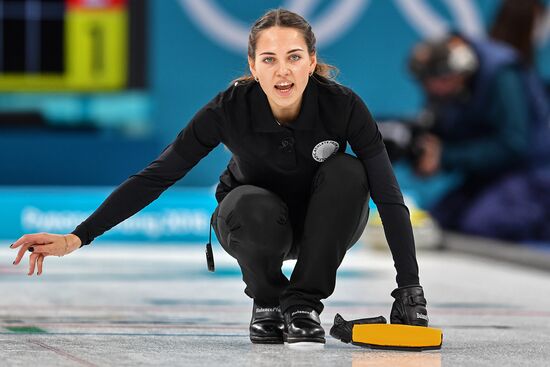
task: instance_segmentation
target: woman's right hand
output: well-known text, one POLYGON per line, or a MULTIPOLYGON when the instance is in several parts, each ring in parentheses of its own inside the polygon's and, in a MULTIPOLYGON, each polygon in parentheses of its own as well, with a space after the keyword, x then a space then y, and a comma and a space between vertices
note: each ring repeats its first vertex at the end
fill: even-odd
POLYGON ((80 247, 81 243, 80 238, 73 234, 61 235, 45 233, 39 233, 35 234, 26 234, 19 239, 9 247, 13 249, 20 248, 13 265, 19 265, 27 250, 31 253, 29 257, 29 269, 28 276, 32 275, 37 267, 37 275, 41 275, 42 271, 44 258, 48 256, 64 256, 74 251, 80 247))

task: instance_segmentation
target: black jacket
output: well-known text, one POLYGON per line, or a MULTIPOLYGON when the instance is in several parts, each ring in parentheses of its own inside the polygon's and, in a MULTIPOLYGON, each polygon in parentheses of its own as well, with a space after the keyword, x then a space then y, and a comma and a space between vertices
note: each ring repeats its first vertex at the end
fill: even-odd
POLYGON ((249 184, 265 188, 275 193, 288 202, 305 200, 314 174, 324 159, 334 151, 345 152, 347 142, 365 167, 372 197, 379 211, 398 272, 398 284, 418 284, 418 270, 409 213, 405 205, 376 124, 363 101, 350 89, 316 75, 309 81, 304 93, 300 114, 296 120, 285 126, 280 126, 273 116, 265 94, 255 81, 236 83, 218 95, 201 109, 156 160, 143 170, 132 176, 116 189, 92 215, 77 227, 73 233, 79 237, 84 245, 89 244, 93 239, 137 212, 154 200, 165 190, 181 178, 205 156, 221 142, 233 153, 226 170, 222 173, 215 197, 220 202, 228 192, 240 185, 249 184))

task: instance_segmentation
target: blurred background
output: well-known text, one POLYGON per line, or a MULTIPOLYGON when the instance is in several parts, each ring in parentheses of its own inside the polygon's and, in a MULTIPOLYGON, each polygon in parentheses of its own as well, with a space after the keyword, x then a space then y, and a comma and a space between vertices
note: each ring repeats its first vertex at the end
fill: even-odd
MULTIPOLYGON (((319 58, 340 68, 338 80, 361 96, 377 119, 416 119, 422 108, 422 92, 408 71, 407 60, 414 45, 421 40, 441 36, 454 29, 473 37, 485 37, 502 1, 498 0, 290 0, 273 1, 167 0, 0 0, 0 240, 13 240, 28 232, 70 232, 97 207, 113 188, 154 159, 202 106, 246 71, 246 47, 248 31, 253 21, 270 8, 283 7, 298 12, 310 21, 317 36, 319 58)), ((208 221, 215 204, 213 189, 229 158, 229 154, 221 145, 155 203, 97 240, 193 242, 205 241, 208 236, 208 221)), ((537 24, 535 62, 538 73, 546 86, 550 80, 550 13, 547 9, 537 24)), ((431 228, 422 207, 429 192, 407 180, 406 170, 396 165, 408 201, 413 208, 413 225, 431 228)), ((427 237, 419 243, 435 240, 427 237)))

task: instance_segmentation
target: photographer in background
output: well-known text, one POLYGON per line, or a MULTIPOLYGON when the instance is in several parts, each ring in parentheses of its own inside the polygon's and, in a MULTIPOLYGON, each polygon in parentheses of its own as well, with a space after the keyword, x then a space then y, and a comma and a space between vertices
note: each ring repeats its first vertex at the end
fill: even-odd
POLYGON ((550 145, 548 105, 538 89, 533 88, 527 77, 527 69, 518 53, 507 45, 485 40, 471 40, 457 34, 452 34, 444 39, 422 42, 414 48, 409 61, 410 69, 426 93, 426 105, 422 120, 424 131, 413 139, 416 154, 414 165, 418 175, 428 177, 443 170, 461 173, 464 179, 459 187, 450 191, 431 208, 431 214, 444 229, 512 240, 550 239, 550 235, 544 225, 550 217, 544 201, 550 202, 550 193, 546 187, 550 187, 550 179, 545 170, 550 153, 547 149, 550 145), (541 189, 545 200, 540 200, 541 189))

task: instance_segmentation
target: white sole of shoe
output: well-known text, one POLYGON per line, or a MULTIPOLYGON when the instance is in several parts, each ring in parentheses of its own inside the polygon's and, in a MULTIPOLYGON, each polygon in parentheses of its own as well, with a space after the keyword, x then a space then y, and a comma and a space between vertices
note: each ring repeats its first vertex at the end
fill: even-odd
POLYGON ((325 343, 315 342, 296 342, 292 343, 284 342, 285 346, 287 346, 291 349, 304 350, 315 350, 324 349, 325 343))

